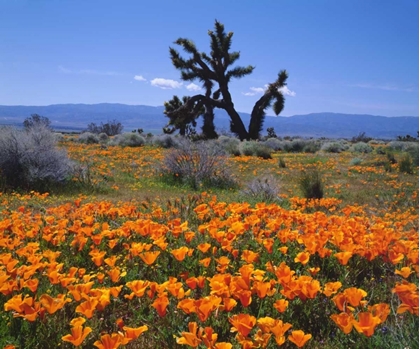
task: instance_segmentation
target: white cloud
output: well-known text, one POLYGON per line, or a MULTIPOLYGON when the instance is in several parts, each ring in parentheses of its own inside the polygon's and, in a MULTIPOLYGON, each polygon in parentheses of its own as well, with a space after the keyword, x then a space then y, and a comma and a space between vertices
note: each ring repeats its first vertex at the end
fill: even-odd
POLYGON ((281 93, 282 92, 285 95, 293 97, 297 96, 295 95, 297 94, 293 91, 289 90, 287 86, 285 86, 279 89, 281 93))
POLYGON ((263 94, 265 90, 264 88, 258 87, 250 87, 251 92, 247 92, 243 93, 242 94, 246 96, 253 96, 257 94, 263 94))
POLYGON ((201 87, 193 83, 191 83, 185 87, 190 91, 197 91, 201 90, 201 87))
POLYGON ((181 88, 182 84, 174 80, 161 78, 156 78, 152 80, 151 81, 151 85, 163 89, 170 89, 181 88))
POLYGON ((135 75, 134 78, 135 80, 140 81, 147 81, 147 79, 146 79, 141 75, 135 75))

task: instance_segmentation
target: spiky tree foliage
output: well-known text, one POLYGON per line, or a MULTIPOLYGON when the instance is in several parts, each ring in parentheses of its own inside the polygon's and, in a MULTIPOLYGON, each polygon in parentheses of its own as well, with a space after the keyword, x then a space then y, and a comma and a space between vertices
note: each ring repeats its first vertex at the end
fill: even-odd
POLYGON ((265 110, 272 105, 274 113, 278 116, 283 109, 285 100, 283 94, 280 89, 286 86, 286 81, 288 76, 286 71, 283 70, 279 73, 276 81, 268 85, 264 94, 255 104, 252 111, 250 120, 249 129, 249 137, 252 139, 258 139, 263 128, 263 124, 265 117, 265 110))
POLYGON ((287 75, 285 71, 280 73, 277 81, 269 85, 265 94, 257 103, 251 116, 249 130, 247 130, 241 118, 235 109, 228 86, 230 81, 234 78, 241 78, 252 73, 255 68, 250 65, 243 67, 239 66, 231 67, 240 57, 240 52, 230 52, 232 41, 233 32, 225 33, 224 25, 216 20, 214 31, 209 31, 211 51, 209 55, 198 51, 195 45, 191 40, 183 38, 178 39, 174 42, 182 48, 191 57, 187 59, 182 57, 178 51, 170 47, 170 56, 174 66, 181 71, 181 78, 185 81, 200 81, 206 93, 192 96, 182 108, 191 109, 195 106, 205 106, 207 111, 219 108, 224 109, 230 117, 231 132, 235 133, 241 140, 258 138, 264 119, 264 112, 275 98, 274 108, 280 112, 284 105, 284 98, 276 86, 280 87, 284 86, 287 75), (285 79, 280 80, 280 74, 285 79))
POLYGON ((185 136, 188 129, 196 126, 196 119, 203 111, 203 109, 195 110, 195 108, 187 109, 188 108, 183 108, 191 97, 183 96, 181 101, 178 96, 174 95, 172 99, 164 103, 165 110, 164 113, 169 119, 168 125, 164 127, 164 133, 171 134, 178 129, 181 136, 185 136))

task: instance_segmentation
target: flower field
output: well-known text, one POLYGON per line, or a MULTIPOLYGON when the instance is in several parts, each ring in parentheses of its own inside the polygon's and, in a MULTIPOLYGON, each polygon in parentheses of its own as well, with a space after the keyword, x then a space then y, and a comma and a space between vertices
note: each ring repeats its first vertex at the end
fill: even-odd
POLYGON ((129 148, 99 146, 64 142, 70 157, 86 165, 88 171, 73 180, 96 189, 53 195, 32 192, 28 194, 4 193, 0 194, 0 305, 3 311, 0 317, 0 348, 210 348, 418 348, 419 302, 418 167, 413 175, 386 170, 377 164, 384 155, 366 154, 362 164, 352 166, 349 161, 355 156, 348 152, 337 154, 274 154, 273 159, 265 160, 254 157, 231 157, 228 162, 240 185, 259 175, 270 174, 279 181, 282 191, 278 203, 248 201, 238 190, 205 189, 196 191, 166 183, 156 174, 155 167, 169 150, 155 147, 129 148), (296 178, 301 171, 314 168, 321 169, 326 192, 322 199, 305 199, 300 195, 296 178), (278 168, 278 156, 286 160, 287 168, 278 168))

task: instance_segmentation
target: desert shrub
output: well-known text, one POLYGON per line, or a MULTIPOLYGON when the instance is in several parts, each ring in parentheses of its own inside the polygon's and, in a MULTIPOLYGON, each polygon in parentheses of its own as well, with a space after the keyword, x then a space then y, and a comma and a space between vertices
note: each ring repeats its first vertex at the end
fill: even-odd
POLYGON ((284 148, 282 142, 277 138, 267 138, 269 139, 265 140, 263 144, 267 147, 270 148, 275 151, 284 150, 284 148))
POLYGON ((303 148, 303 152, 308 153, 315 153, 321 149, 321 142, 314 140, 307 140, 303 148))
POLYGON ((51 122, 48 117, 41 116, 37 114, 32 114, 32 115, 24 120, 23 124, 24 128, 28 130, 29 129, 33 127, 43 127, 48 129, 51 130, 51 122))
POLYGON ((171 135, 165 134, 166 135, 162 135, 153 137, 151 141, 153 145, 167 149, 170 148, 177 148, 179 145, 179 140, 175 138, 176 137, 171 135))
POLYGON ((85 132, 81 134, 80 134, 78 138, 78 140, 80 143, 89 144, 98 144, 99 142, 99 138, 97 134, 94 134, 90 132, 85 132))
POLYGON ((375 148, 375 151, 377 154, 384 155, 386 154, 386 151, 384 147, 382 146, 377 146, 379 147, 375 148))
POLYGON ((239 146, 240 146, 240 143, 239 139, 222 135, 222 136, 219 137, 217 141, 227 153, 236 156, 240 156, 241 154, 239 146))
POLYGON ((250 199, 259 202, 265 202, 270 203, 282 201, 279 196, 280 192, 280 188, 277 182, 273 176, 263 176, 261 177, 257 177, 247 184, 245 189, 241 193, 248 200, 250 199))
POLYGON ((72 170, 72 164, 64 150, 61 150, 56 147, 56 137, 46 125, 36 125, 25 130, 18 130, 11 128, 4 128, 0 129, 0 176, 5 187, 13 189, 20 188, 24 189, 45 190, 49 185, 63 182, 71 176, 72 170))
POLYGON ((367 136, 366 136, 365 132, 361 132, 356 136, 352 137, 351 142, 353 143, 357 143, 362 142, 367 143, 372 140, 372 138, 367 136))
POLYGON ((241 151, 243 155, 248 156, 255 156, 260 157, 264 159, 270 159, 272 158, 271 153, 272 153, 272 149, 266 146, 262 143, 254 141, 243 141, 241 145, 241 151))
POLYGON ((227 165, 227 153, 214 141, 197 142, 183 141, 179 143, 179 147, 167 153, 162 164, 158 169, 159 174, 165 179, 169 179, 171 181, 180 182, 193 188, 198 189, 203 187, 232 188, 238 186, 227 165))
POLYGON ((355 166, 360 165, 363 161, 362 159, 358 158, 354 158, 350 161, 350 165, 353 166, 355 166))
POLYGON ((308 199, 318 199, 323 198, 324 191, 324 187, 321 174, 316 168, 312 170, 304 171, 299 178, 299 186, 303 196, 308 199))
POLYGON ((403 173, 412 174, 413 172, 413 162, 411 157, 407 152, 398 163, 398 166, 399 172, 403 173))
POLYGON ((396 151, 406 151, 411 148, 415 149, 416 147, 418 150, 418 142, 413 142, 397 141, 393 141, 389 143, 388 143, 387 147, 391 150, 396 151))
POLYGON ((145 144, 145 140, 140 134, 136 133, 130 133, 125 133, 117 135, 111 140, 110 145, 114 145, 126 147, 139 147, 144 145, 145 144))
POLYGON ((340 153, 349 149, 349 147, 348 143, 342 140, 339 141, 329 142, 324 143, 321 147, 321 150, 326 152, 335 153, 340 153))
POLYGON ((108 123, 102 123, 98 125, 94 123, 90 123, 87 127, 86 131, 92 133, 98 134, 103 133, 107 134, 108 136, 112 136, 116 135, 121 134, 123 129, 123 126, 120 121, 114 120, 110 121, 106 122, 108 123))
POLYGON ((278 160, 278 164, 280 168, 286 168, 287 166, 285 161, 281 156, 278 160))
POLYGON ((354 152, 363 153, 368 153, 372 152, 373 148, 368 144, 363 142, 359 142, 354 144, 353 144, 350 149, 350 151, 354 152))
POLYGON ((381 145, 385 144, 385 142, 381 140, 376 139, 372 139, 368 142, 367 142, 368 144, 381 145))
POLYGON ((109 139, 109 136, 105 133, 99 133, 98 138, 100 143, 107 143, 109 139))
POLYGON ((305 140, 301 139, 293 139, 291 142, 291 147, 289 151, 294 153, 303 152, 303 150, 306 144, 305 140))

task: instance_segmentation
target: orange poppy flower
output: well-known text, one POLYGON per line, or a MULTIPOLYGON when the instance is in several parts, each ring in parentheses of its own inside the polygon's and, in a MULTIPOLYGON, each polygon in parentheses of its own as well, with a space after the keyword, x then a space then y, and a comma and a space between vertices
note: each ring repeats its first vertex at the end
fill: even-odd
POLYGON ((364 291, 364 290, 353 287, 351 288, 345 289, 344 292, 343 292, 347 300, 351 305, 355 307, 360 305, 362 298, 366 297, 367 296, 367 292, 364 291))
POLYGON ((301 263, 302 265, 306 265, 309 261, 310 257, 310 253, 308 252, 301 252, 299 253, 298 253, 294 260, 297 263, 301 263))
POLYGON ((354 254, 350 251, 346 251, 342 252, 339 252, 334 254, 334 255, 338 260, 341 265, 347 265, 347 264, 349 260, 353 255, 354 254))
POLYGON ((141 280, 134 280, 130 282, 125 283, 127 284, 125 285, 133 291, 133 292, 130 296, 132 297, 130 298, 126 295, 125 297, 131 299, 133 298, 133 296, 139 297, 143 297, 144 294, 146 290, 150 285, 150 282, 146 280, 147 281, 141 280))
POLYGON ((308 340, 312 338, 312 335, 310 334, 306 334, 301 330, 294 330, 296 331, 292 331, 291 335, 288 336, 288 340, 295 344, 296 345, 300 348, 304 346, 308 340))
POLYGON ((329 282, 324 285, 324 289, 323 293, 328 297, 329 297, 333 294, 335 294, 342 285, 341 282, 337 281, 338 282, 329 282))
POLYGON ((189 251, 189 248, 185 246, 184 246, 177 249, 172 250, 171 253, 178 261, 182 261, 185 259, 186 255, 189 251))
POLYGON ((214 348, 218 337, 217 333, 213 333, 213 329, 210 327, 205 327, 201 336, 202 341, 204 345, 208 348, 214 348))
POLYGON ((188 326, 189 330, 189 332, 182 332, 181 334, 182 336, 178 338, 177 336, 176 341, 179 344, 184 345, 188 345, 194 348, 199 346, 198 345, 201 343, 201 339, 197 336, 198 326, 196 322, 189 322, 188 326))
POLYGON ((237 332, 244 337, 247 337, 256 323, 256 319, 254 316, 247 314, 237 314, 228 319, 229 321, 232 325, 231 332, 237 332))
POLYGON ((389 304, 385 303, 381 303, 370 306, 369 305, 368 309, 372 314, 373 316, 378 317, 381 321, 381 323, 384 323, 386 320, 390 312, 390 308, 389 304))
POLYGON ((273 305, 273 307, 277 310, 282 313, 283 312, 286 310, 289 304, 289 302, 288 301, 284 299, 279 299, 281 300, 277 300, 273 305))
POLYGON ((207 268, 209 266, 212 259, 209 257, 199 260, 199 263, 205 267, 207 268))
POLYGON ((214 296, 209 296, 202 298, 198 299, 195 303, 196 312, 201 322, 205 322, 209 316, 211 312, 216 310, 220 304, 222 300, 220 297, 214 296))
POLYGON ((329 317, 336 323, 336 324, 345 334, 349 334, 352 330, 353 329, 353 325, 352 320, 353 322, 354 318, 352 314, 348 314, 344 312, 343 312, 339 314, 334 314, 329 317))
POLYGON ((92 331, 91 327, 87 327, 83 328, 81 324, 77 326, 73 326, 71 329, 71 334, 66 335, 61 338, 64 341, 72 343, 73 345, 77 347, 81 345, 84 340, 92 331))
POLYGON ((147 265, 151 265, 155 262, 157 258, 160 254, 162 252, 158 251, 149 251, 139 254, 139 256, 147 265))
POLYGON ((229 312, 237 305, 237 301, 232 298, 226 297, 224 298, 223 299, 223 310, 229 312))
POLYGON ((243 260, 247 263, 253 263, 257 261, 259 257, 259 254, 250 250, 243 250, 241 258, 243 260))
POLYGON ((119 347, 122 343, 123 336, 121 334, 117 333, 112 333, 111 335, 107 334, 101 336, 100 340, 96 341, 95 341, 93 345, 100 349, 115 349, 119 347))
POLYGON ((43 294, 40 298, 40 303, 42 304, 43 308, 45 308, 49 314, 53 314, 54 313, 58 310, 63 308, 64 307, 66 303, 71 302, 71 298, 64 298, 67 297, 63 294, 58 295, 56 298, 53 298, 47 294, 43 294))
POLYGON ((209 249, 211 246, 211 244, 207 243, 202 243, 197 246, 197 249, 203 253, 206 253, 209 249))
POLYGON ((164 317, 166 314, 166 309, 169 304, 169 300, 167 296, 159 296, 152 304, 152 305, 156 310, 158 313, 160 317, 164 317))
POLYGON ((223 342, 219 342, 214 345, 214 349, 232 349, 232 345, 231 343, 223 342))
POLYGON ((371 314, 373 313, 367 312, 360 312, 358 315, 359 320, 358 321, 354 320, 352 321, 353 325, 358 332, 364 334, 369 337, 372 336, 377 325, 381 323, 380 317, 376 317, 371 314))
POLYGON ((123 326, 123 330, 125 331, 124 336, 124 337, 122 340, 122 344, 124 345, 132 341, 137 339, 141 334, 148 330, 148 326, 146 325, 141 326, 136 328, 133 328, 125 326, 123 326))
POLYGON ((395 274, 400 275, 404 278, 408 278, 409 276, 412 272, 410 268, 408 267, 405 267, 401 268, 401 270, 395 270, 395 274))
POLYGON ((77 306, 75 310, 78 313, 80 313, 87 317, 88 319, 92 318, 93 314, 96 309, 97 304, 98 306, 99 301, 96 299, 90 298, 92 299, 89 299, 77 306))

